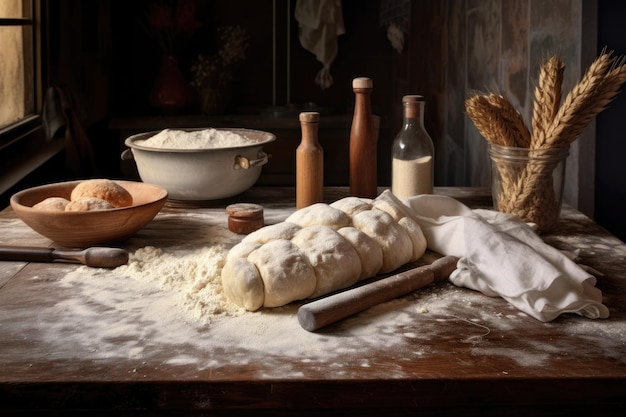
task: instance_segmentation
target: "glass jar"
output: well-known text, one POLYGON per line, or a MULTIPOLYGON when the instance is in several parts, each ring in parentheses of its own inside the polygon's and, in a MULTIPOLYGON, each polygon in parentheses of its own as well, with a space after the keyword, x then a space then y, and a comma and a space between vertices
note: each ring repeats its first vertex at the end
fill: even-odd
POLYGON ((434 146, 431 138, 424 126, 424 112, 425 102, 423 97, 419 95, 407 95, 402 98, 403 106, 403 126, 393 141, 391 153, 392 159, 392 167, 391 190, 396 197, 403 199, 420 194, 429 194, 433 193, 434 153, 434 146))
POLYGON ((565 179, 566 159, 569 154, 569 147, 540 149, 533 149, 501 146, 490 143, 489 154, 491 159, 492 195, 495 210, 516 215, 526 222, 536 224, 538 232, 546 232, 555 226, 560 216, 565 179))

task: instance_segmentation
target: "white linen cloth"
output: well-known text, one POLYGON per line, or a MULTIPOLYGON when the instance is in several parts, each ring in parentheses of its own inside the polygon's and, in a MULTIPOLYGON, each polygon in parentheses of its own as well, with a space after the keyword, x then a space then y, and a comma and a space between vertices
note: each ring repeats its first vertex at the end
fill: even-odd
POLYGON ((333 85, 333 79, 330 73, 330 66, 336 57, 338 50, 337 37, 345 33, 342 10, 341 0, 297 0, 294 12, 295 17, 299 24, 299 39, 302 46, 315 55, 317 60, 323 64, 323 68, 316 75, 315 81, 323 90, 333 85))
MULTIPOLYGON (((455 285, 479 291, 489 296, 500 296, 518 309, 543 322, 551 321, 564 313, 575 313, 588 318, 608 318, 609 309, 603 304, 601 291, 595 287, 596 279, 560 251, 547 244, 525 223, 516 216, 489 210, 471 209, 453 198, 439 195, 419 195, 401 201, 409 208, 408 212, 419 224, 428 242, 428 248, 444 255, 452 255, 460 258, 457 267, 449 279, 455 285)), ((398 200, 390 191, 386 190, 377 198, 398 200)))

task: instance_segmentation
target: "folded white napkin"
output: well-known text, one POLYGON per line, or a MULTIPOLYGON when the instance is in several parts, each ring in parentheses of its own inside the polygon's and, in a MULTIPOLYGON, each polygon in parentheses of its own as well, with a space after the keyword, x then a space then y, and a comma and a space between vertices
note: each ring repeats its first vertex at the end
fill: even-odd
MULTIPOLYGON (((428 248, 442 254, 461 258, 449 280, 455 285, 477 290, 489 296, 500 296, 522 311, 543 322, 551 321, 563 313, 575 313, 588 318, 608 318, 609 309, 603 304, 601 291, 595 287, 596 278, 586 272, 568 257, 542 240, 530 227, 516 216, 489 210, 471 209, 453 198, 437 195, 420 195, 401 201, 412 210, 407 210, 420 225, 428 243, 428 248)), ((377 198, 398 200, 390 191, 386 190, 377 198)))

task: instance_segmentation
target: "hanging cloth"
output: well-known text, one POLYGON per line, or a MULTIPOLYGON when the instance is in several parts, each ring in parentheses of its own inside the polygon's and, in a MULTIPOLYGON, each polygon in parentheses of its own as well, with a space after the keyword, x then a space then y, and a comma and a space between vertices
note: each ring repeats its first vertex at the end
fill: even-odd
POLYGON ((330 73, 330 67, 337 55, 338 49, 337 37, 345 33, 341 4, 341 0, 297 0, 294 13, 299 25, 299 39, 302 46, 315 55, 316 59, 324 65, 316 76, 315 81, 323 90, 329 88, 333 83, 333 79, 330 73))

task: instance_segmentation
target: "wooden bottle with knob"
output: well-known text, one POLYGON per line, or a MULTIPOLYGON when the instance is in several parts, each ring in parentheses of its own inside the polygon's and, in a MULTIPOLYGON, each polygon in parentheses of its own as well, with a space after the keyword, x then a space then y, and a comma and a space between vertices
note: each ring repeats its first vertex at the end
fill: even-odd
POLYGON ((349 174, 350 196, 373 198, 377 197, 377 138, 375 134, 371 103, 371 94, 373 87, 373 81, 366 77, 354 78, 352 85, 355 98, 354 114, 350 134, 349 154, 350 158, 349 166, 350 166, 349 174))
POLYGON ((302 112, 299 116, 299 120, 301 125, 302 137, 301 142, 296 150, 296 208, 299 209, 319 202, 323 202, 324 198, 323 193, 323 150, 319 143, 318 136, 318 129, 320 116, 318 112, 302 112))

